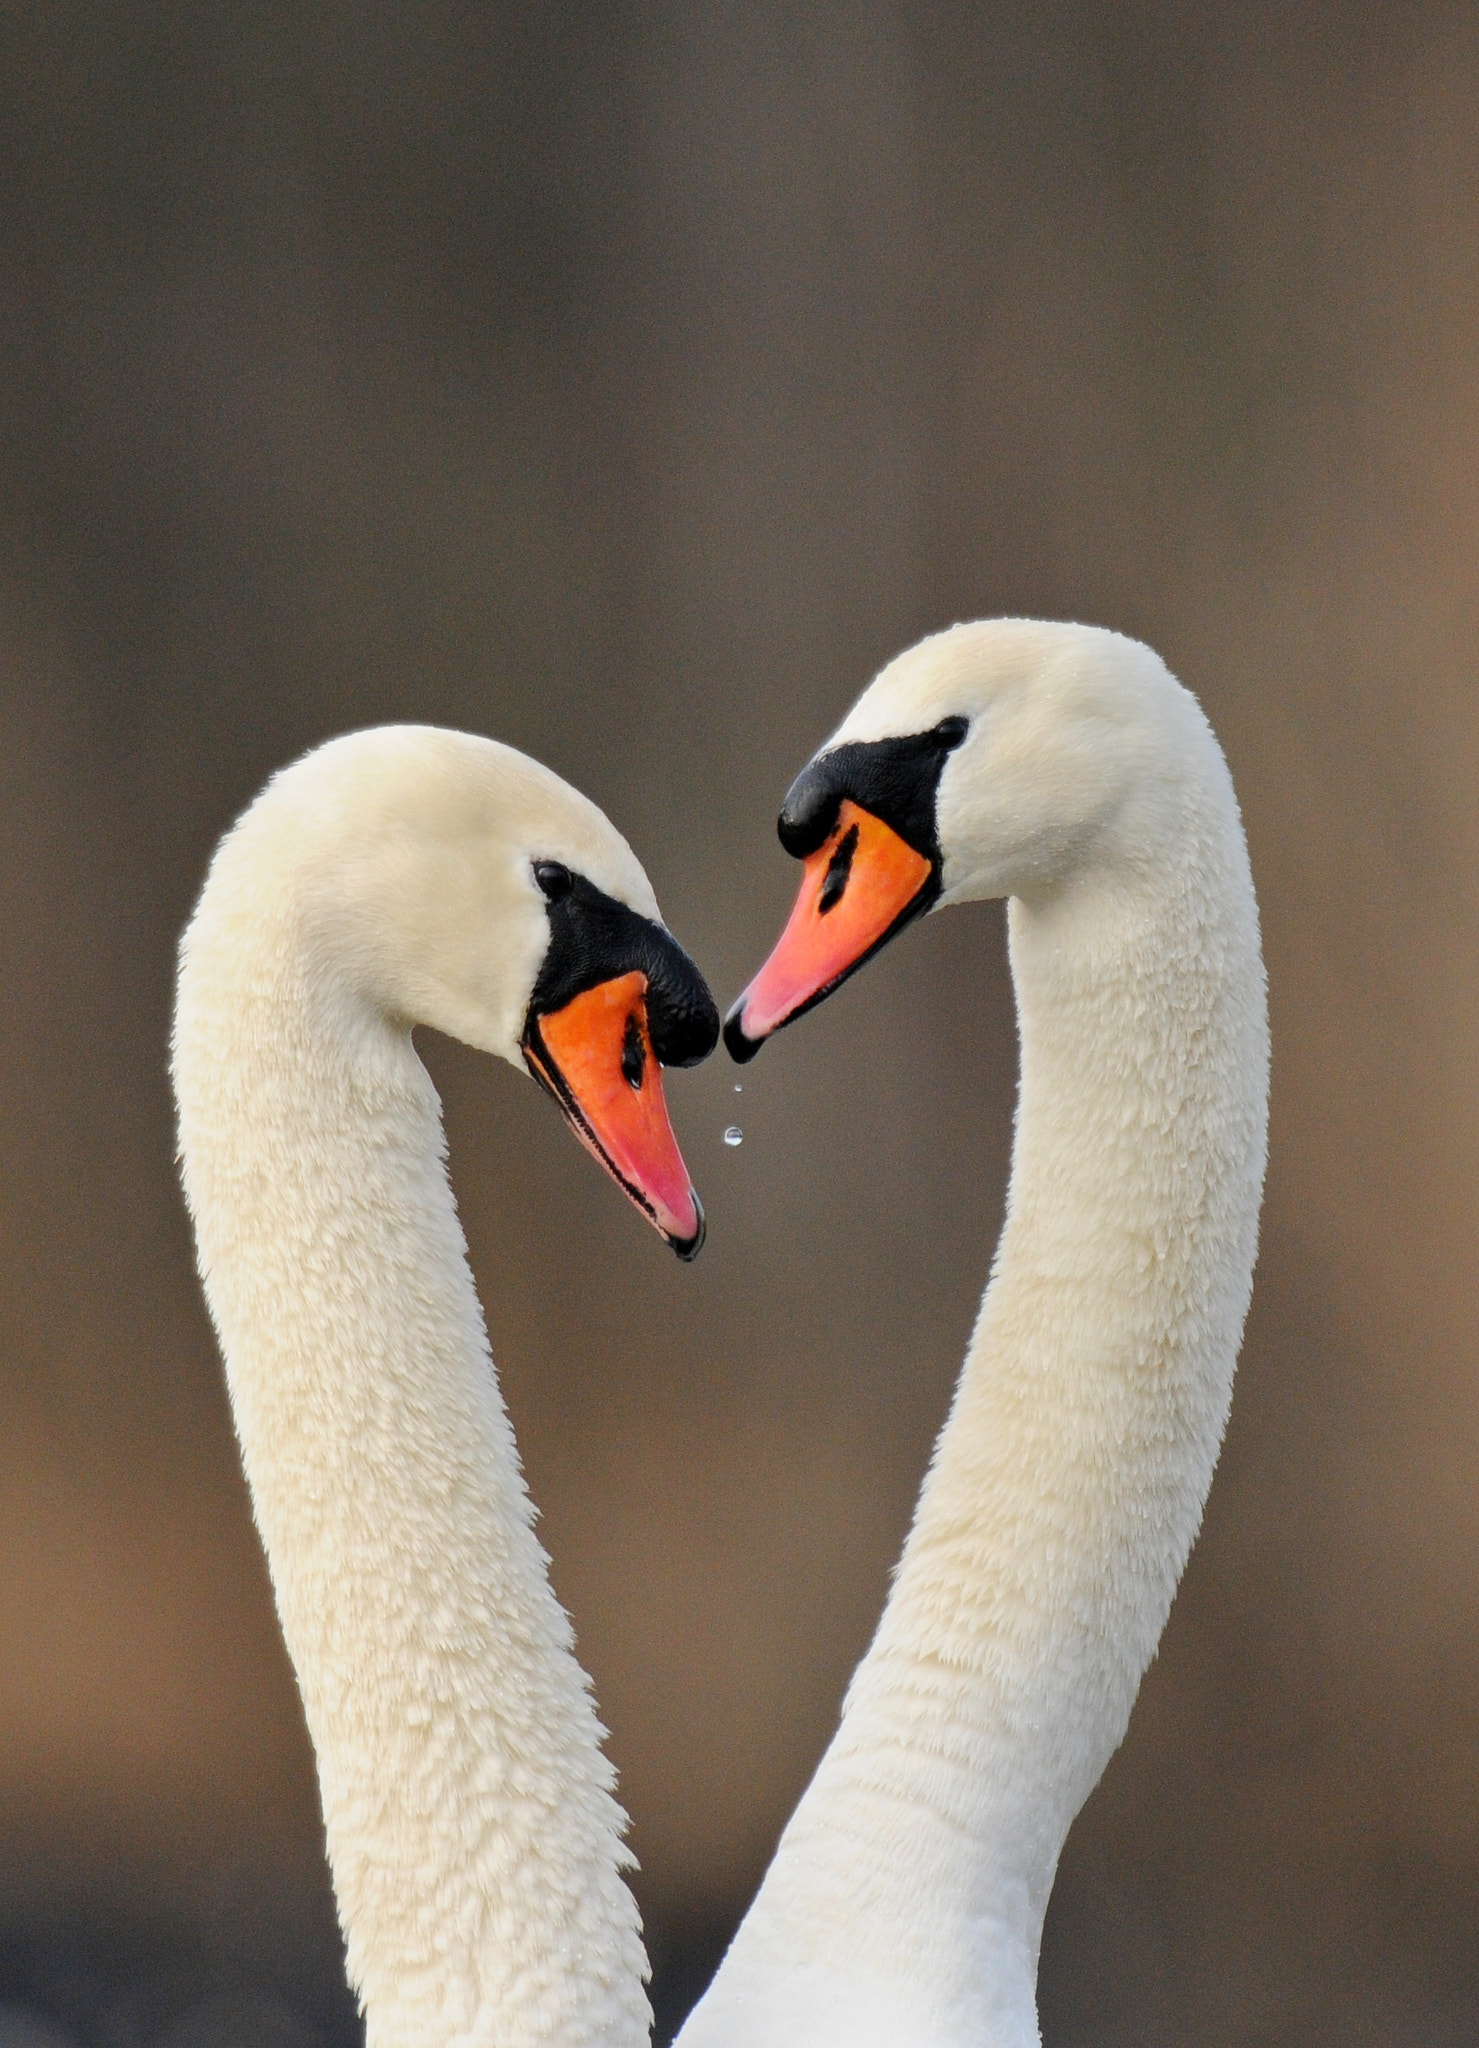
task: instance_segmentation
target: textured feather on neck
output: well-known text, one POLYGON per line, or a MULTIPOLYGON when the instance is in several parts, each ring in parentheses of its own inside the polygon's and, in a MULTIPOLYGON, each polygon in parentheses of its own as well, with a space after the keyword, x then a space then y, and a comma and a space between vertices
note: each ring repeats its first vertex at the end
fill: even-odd
POLYGON ((1161 671, 1178 772, 1141 790, 1070 877, 1011 900, 1008 925, 1021 1040, 1021 1082, 1007 1219, 953 1405, 877 1635, 850 1688, 839 1730, 783 1837, 773 1865, 714 1985, 683 2032, 681 2048, 1036 2048, 1035 1976, 1043 1915, 1066 1830, 1118 1744, 1194 1537, 1223 1431, 1251 1280, 1264 1158, 1267 1038, 1256 912, 1237 807, 1220 753, 1194 702, 1161 671))
POLYGON ((366 2003, 369 2048, 518 2048, 645 2044, 650 2022, 637 1910, 622 1876, 624 1827, 590 1694, 539 1546, 445 1171, 439 1104, 406 1027, 349 986, 325 937, 320 905, 273 835, 249 815, 220 853, 183 949, 174 1056, 184 1178, 254 1504, 318 1762, 328 1845, 353 1980, 366 2003))

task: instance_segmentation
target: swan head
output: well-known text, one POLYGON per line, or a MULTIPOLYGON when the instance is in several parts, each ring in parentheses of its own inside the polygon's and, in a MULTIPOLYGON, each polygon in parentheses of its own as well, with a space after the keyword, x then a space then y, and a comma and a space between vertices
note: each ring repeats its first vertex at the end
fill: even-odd
POLYGON ((666 1112, 661 1068, 704 1060, 718 1041, 719 1017, 702 975, 662 922, 648 878, 624 839, 595 805, 542 765, 498 742, 433 727, 378 728, 333 740, 278 776, 227 841, 219 859, 253 892, 277 875, 326 982, 404 1025, 425 1024, 529 1070, 551 1096, 582 1143, 685 1260, 697 1256, 706 1226, 666 1112))
POLYGON ((957 626, 929 637, 891 662, 859 698, 840 727, 797 777, 784 801, 777 828, 785 849, 803 863, 803 880, 790 920, 769 958, 725 1019, 725 1042, 736 1061, 752 1059, 766 1038, 819 1003, 909 923, 943 903, 1046 891, 1104 848, 1130 797, 1158 779, 1168 719, 1179 723, 1191 701, 1147 647, 1101 628, 1004 618, 957 626))

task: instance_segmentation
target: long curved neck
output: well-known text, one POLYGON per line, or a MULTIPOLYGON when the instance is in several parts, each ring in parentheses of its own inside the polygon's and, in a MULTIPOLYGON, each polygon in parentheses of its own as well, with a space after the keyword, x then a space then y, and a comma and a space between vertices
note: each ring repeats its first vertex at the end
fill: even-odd
POLYGON ((547 1576, 445 1173, 438 1099, 405 1030, 347 997, 283 917, 268 925, 213 901, 209 886, 184 950, 174 1052, 183 1170, 209 1302, 221 1339, 244 1462, 317 1757, 329 1852, 353 1980, 365 2001, 369 2048, 532 2048, 532 2044, 645 2044, 650 2024, 637 1910, 622 1877, 624 1825, 589 1691, 547 1576))
POLYGON ((1007 1222, 954 1402, 878 1634, 850 1688, 840 1728, 783 1838, 770 1875, 682 2046, 1027 2048, 1038 2040, 1034 1983, 1043 1915, 1065 1832, 1119 1742, 1195 1533, 1221 1438, 1250 1285, 1263 1161, 1267 1050, 1256 914, 1231 792, 1214 789, 1184 821, 1176 866, 1155 877, 1089 877, 1032 907, 1013 901, 1009 928, 1021 1034, 1021 1087, 1007 1222))

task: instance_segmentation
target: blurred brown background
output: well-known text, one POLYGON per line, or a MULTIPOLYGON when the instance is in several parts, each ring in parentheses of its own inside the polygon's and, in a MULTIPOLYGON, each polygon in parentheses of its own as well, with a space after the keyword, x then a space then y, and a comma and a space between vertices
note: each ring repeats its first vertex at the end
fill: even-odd
MULTIPOLYGON (((689 4, 59 0, 0 8, 0 1118, 0 2028, 100 2048, 351 2041, 306 1744, 250 1519, 172 1170, 165 1060, 173 945, 215 838, 272 768, 333 731, 399 717, 471 726, 532 750, 605 804, 648 865, 668 917, 727 1000, 762 956, 793 889, 771 822, 787 780, 882 660, 932 627, 1005 610, 1098 620, 1149 639, 1201 696, 1226 744, 1249 821, 1273 990, 1276 1098, 1264 1248, 1232 1427, 1204 1533, 1125 1746, 1069 1841, 1043 1957, 1048 2045, 1479 2041, 1479 1124, 1474 993, 1479 986, 1479 9, 1456 4, 1156 5, 1139 0, 689 4)), ((877 1612, 989 1262, 1010 1142, 1014 1035, 997 912, 933 919, 742 1076, 719 1059, 669 1090, 712 1226, 704 1260, 681 1270, 601 1181, 527 1082, 440 1042, 427 1047, 448 1111, 455 1178, 533 1491, 623 1773, 666 2024, 701 1985, 814 1761, 877 1612)))

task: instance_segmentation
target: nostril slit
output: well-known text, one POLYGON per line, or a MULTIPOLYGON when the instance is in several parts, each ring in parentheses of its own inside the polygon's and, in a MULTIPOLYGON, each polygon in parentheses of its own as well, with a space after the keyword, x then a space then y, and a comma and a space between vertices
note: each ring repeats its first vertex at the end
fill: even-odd
POLYGON ((624 1037, 621 1060, 621 1070, 625 1079, 634 1090, 640 1090, 645 1075, 646 1049, 641 1029, 636 1012, 628 1016, 624 1037))
POLYGON ((827 915, 841 899, 847 886, 853 860, 859 840, 859 827, 854 823, 844 835, 831 858, 818 898, 818 915, 827 915))

